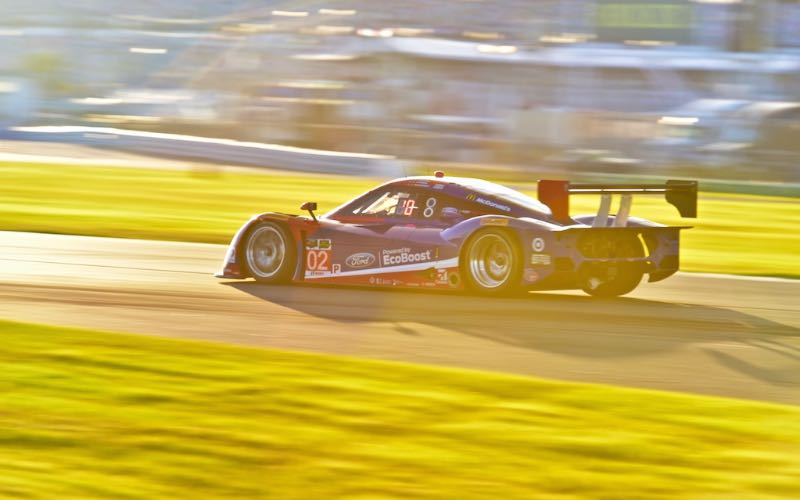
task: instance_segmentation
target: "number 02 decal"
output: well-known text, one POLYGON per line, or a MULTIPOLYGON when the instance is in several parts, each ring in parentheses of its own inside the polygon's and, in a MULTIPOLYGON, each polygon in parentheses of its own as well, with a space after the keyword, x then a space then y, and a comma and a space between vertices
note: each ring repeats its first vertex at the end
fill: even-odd
POLYGON ((329 271, 330 252, 326 250, 308 250, 306 260, 306 269, 310 271, 329 271))
POLYGON ((435 211, 435 207, 437 203, 437 199, 433 197, 426 199, 426 207, 423 212, 423 216, 426 218, 429 218, 433 216, 435 211))

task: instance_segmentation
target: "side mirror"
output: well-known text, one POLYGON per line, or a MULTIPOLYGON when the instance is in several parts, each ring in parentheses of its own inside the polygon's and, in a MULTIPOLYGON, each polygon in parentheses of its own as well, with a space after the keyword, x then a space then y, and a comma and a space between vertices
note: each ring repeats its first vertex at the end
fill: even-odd
POLYGON ((317 203, 315 202, 306 202, 301 205, 300 209, 306 211, 308 211, 314 221, 317 222, 317 219, 314 213, 317 209, 317 203))

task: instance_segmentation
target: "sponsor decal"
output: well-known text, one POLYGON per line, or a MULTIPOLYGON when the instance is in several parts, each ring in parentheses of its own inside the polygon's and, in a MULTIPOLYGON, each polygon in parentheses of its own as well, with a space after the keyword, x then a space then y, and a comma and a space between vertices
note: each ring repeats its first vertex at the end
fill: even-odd
POLYGON ((539 278, 539 274, 534 270, 530 269, 526 269, 525 274, 525 279, 526 281, 531 283, 536 282, 539 278))
POLYGON ((341 264, 333 264, 332 269, 333 274, 337 274, 341 272, 341 264))
POLYGON ((390 279, 378 277, 373 277, 370 281, 370 283, 379 285, 384 286, 400 286, 403 282, 399 280, 395 279, 390 279))
POLYGON ((545 248, 545 242, 543 238, 539 237, 532 239, 532 249, 536 252, 542 252, 545 248))
POLYGON ((325 277, 330 275, 330 273, 326 271, 305 270, 305 278, 321 277, 325 277))
POLYGON ((350 268, 362 268, 367 267, 371 265, 375 262, 375 256, 370 253, 360 253, 351 255, 346 259, 345 264, 350 268))
POLYGON ((538 265, 547 266, 551 265, 551 255, 535 253, 531 255, 531 265, 538 265))
POLYGON ((482 218, 481 221, 481 226, 508 226, 509 222, 509 219, 501 218, 482 218))
POLYGON ((433 189, 438 190, 443 190, 445 186, 444 184, 435 184, 434 186, 433 184, 433 189))
POLYGON ((307 239, 305 244, 307 250, 328 250, 332 249, 332 241, 329 239, 307 239))
POLYGON ((491 200, 480 197, 475 197, 474 201, 483 205, 498 209, 504 211, 509 212, 512 210, 509 206, 501 204, 491 200))
POLYGON ((436 271, 436 275, 435 282, 438 284, 448 284, 448 270, 446 269, 437 269, 436 271))
POLYGON ((470 194, 465 198, 470 201, 474 201, 476 197, 476 195, 474 194, 470 194))
POLYGON ((398 249, 383 250, 382 255, 382 265, 386 266, 406 264, 425 262, 432 260, 432 254, 431 250, 427 250, 418 252, 412 252, 410 248, 406 247, 398 249))

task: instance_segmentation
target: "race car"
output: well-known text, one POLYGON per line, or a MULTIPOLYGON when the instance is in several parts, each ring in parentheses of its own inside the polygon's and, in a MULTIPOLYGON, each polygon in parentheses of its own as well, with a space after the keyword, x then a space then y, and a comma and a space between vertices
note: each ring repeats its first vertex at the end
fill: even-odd
POLYGON ((578 184, 557 180, 539 180, 537 200, 504 186, 478 179, 447 177, 440 171, 431 176, 405 177, 385 183, 318 217, 316 202, 306 202, 300 208, 310 216, 269 213, 254 216, 238 230, 231 242, 218 278, 243 279, 251 277, 262 283, 303 283, 464 290, 492 296, 530 290, 581 289, 593 296, 610 297, 630 293, 647 274, 650 282, 661 281, 679 270, 679 232, 689 226, 668 226, 629 216, 633 194, 660 194, 685 217, 697 217, 697 181, 669 181, 661 185, 619 184, 578 184), (601 195, 597 214, 569 217, 569 196, 579 194, 601 195), (613 195, 620 195, 619 211, 610 215, 613 195))

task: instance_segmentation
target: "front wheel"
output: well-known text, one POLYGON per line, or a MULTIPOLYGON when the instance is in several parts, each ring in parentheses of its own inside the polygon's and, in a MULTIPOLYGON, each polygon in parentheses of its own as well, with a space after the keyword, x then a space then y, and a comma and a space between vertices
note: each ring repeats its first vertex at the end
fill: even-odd
POLYGON ((475 234, 469 240, 462 255, 462 273, 466 278, 467 287, 471 290, 480 293, 490 295, 499 295, 512 293, 518 289, 522 265, 522 260, 517 246, 511 236, 505 231, 493 229, 486 229, 475 234))
POLYGON ((249 231, 242 252, 248 271, 257 281, 267 283, 280 283, 288 281, 291 277, 296 263, 296 258, 293 240, 286 229, 274 222, 262 222, 249 231))

